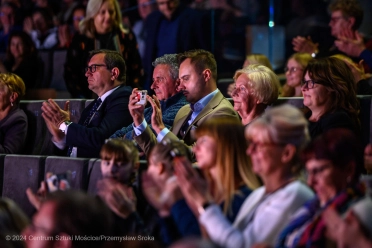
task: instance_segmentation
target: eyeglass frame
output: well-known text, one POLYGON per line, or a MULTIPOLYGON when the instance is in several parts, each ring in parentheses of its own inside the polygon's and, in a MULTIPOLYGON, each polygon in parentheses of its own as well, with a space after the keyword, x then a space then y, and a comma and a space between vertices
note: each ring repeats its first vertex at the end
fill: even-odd
POLYGON ((332 165, 328 164, 323 164, 325 165, 320 166, 317 168, 316 168, 309 170, 305 169, 304 172, 306 180, 307 179, 311 176, 313 177, 317 177, 318 176, 322 173, 327 169, 332 168, 332 165))
POLYGON ((292 67, 290 68, 286 67, 285 66, 284 71, 286 74, 289 70, 290 75, 291 74, 297 71, 303 71, 303 68, 297 67, 292 67))
POLYGON ((93 73, 97 71, 97 67, 101 67, 103 66, 107 68, 108 68, 107 65, 103 64, 93 64, 89 66, 87 66, 84 68, 84 72, 87 73, 89 71, 91 73, 93 73))
POLYGON ((284 144, 272 142, 255 142, 251 140, 247 140, 248 144, 248 148, 249 150, 258 151, 262 151, 262 149, 258 149, 258 147, 271 146, 281 146, 283 147, 287 145, 288 144, 284 144))
POLYGON ((319 84, 320 83, 313 81, 315 80, 309 79, 311 80, 302 80, 301 83, 301 87, 306 87, 308 89, 313 89, 315 84, 319 84), (312 84, 312 87, 309 87, 309 82, 313 83, 312 84))

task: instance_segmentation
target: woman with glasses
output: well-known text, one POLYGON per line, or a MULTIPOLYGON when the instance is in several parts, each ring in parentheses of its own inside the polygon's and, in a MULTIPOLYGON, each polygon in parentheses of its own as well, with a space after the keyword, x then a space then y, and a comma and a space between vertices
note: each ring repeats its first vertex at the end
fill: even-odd
POLYGON ((337 58, 331 57, 327 58, 322 58, 311 60, 304 71, 304 80, 301 87, 304 99, 303 103, 310 111, 305 115, 309 121, 309 126, 310 136, 313 138, 332 128, 347 128, 359 134, 359 122, 358 118, 359 108, 359 104, 356 95, 356 86, 354 82, 354 77, 350 69, 344 62, 337 58))
POLYGON ((92 98, 92 94, 88 87, 87 81, 83 70, 86 65, 89 51, 97 49, 103 49, 114 50, 120 53, 123 57, 127 66, 127 84, 135 88, 141 88, 142 80, 142 70, 141 59, 137 47, 136 38, 130 29, 122 25, 121 14, 120 8, 117 0, 89 0, 87 5, 85 18, 80 23, 80 29, 81 33, 75 34, 69 47, 67 53, 64 75, 64 77, 68 90, 74 98, 92 98))
POLYGON ((238 113, 241 118, 243 125, 247 125, 253 120, 264 113, 266 107, 270 105, 277 100, 280 86, 278 78, 274 72, 266 66, 257 64, 251 64, 244 68, 237 71, 234 76, 235 84, 234 89, 232 92, 232 96, 234 103, 234 108, 238 113))
POLYGON ((282 93, 281 96, 284 97, 302 97, 301 84, 301 82, 303 78, 303 72, 306 67, 308 63, 312 58, 310 54, 306 53, 295 53, 288 59, 286 67, 284 68, 286 79, 286 83, 283 87, 282 93))
POLYGON ((346 212, 350 205, 363 198, 365 194, 365 186, 358 183, 360 174, 363 167, 363 150, 358 140, 352 131, 345 129, 334 129, 326 132, 312 141, 304 150, 302 156, 306 164, 307 183, 314 191, 316 196, 297 211, 288 225, 281 234, 276 247, 326 247, 330 242, 326 236, 327 229, 324 222, 322 212, 328 208, 334 209, 337 213, 342 214, 346 212))
POLYGON ((253 171, 262 179, 264 186, 253 191, 244 201, 235 220, 231 221, 225 216, 215 200, 211 197, 207 187, 203 186, 204 182, 190 166, 182 161, 176 161, 175 168, 176 174, 183 193, 189 206, 194 209, 201 225, 206 231, 210 239, 221 247, 230 247, 234 248, 249 247, 257 243, 264 242, 273 246, 277 237, 282 229, 288 222, 292 214, 306 202, 313 197, 312 191, 305 185, 296 179, 297 174, 301 168, 299 154, 309 140, 307 122, 302 113, 295 107, 286 104, 268 110, 261 116, 252 122, 245 130, 245 137, 249 144, 246 152, 251 158, 253 171))

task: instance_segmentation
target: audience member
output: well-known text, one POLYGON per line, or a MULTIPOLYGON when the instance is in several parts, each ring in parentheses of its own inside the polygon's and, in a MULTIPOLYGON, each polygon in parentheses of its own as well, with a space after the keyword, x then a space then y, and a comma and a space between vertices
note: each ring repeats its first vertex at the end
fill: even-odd
POLYGON ((10 73, 0 73, 0 97, 1 101, 0 120, 0 153, 5 154, 21 154, 25 145, 28 129, 28 122, 27 117, 23 110, 20 109, 19 106, 20 99, 24 96, 25 92, 25 86, 23 80, 18 76, 14 74, 10 73))
MULTIPOLYGON (((326 11, 330 1, 318 0, 290 0, 287 6, 284 1, 278 15, 289 16, 288 22, 285 22, 285 58, 289 58, 294 52, 307 52, 302 50, 296 51, 293 43, 294 40, 308 40, 317 45, 318 43, 319 55, 320 55, 326 51, 332 46, 334 39, 331 34, 329 25, 329 13, 326 11)), ((309 53, 313 53, 312 49, 309 53)), ((274 9, 277 9, 276 5, 274 9)))
POLYGON ((24 82, 26 87, 26 91, 33 89, 42 87, 42 81, 44 69, 44 64, 38 56, 36 48, 34 43, 29 35, 23 31, 15 31, 10 34, 8 46, 6 52, 6 56, 4 62, 4 66, 0 68, 0 72, 4 73, 9 72, 16 74, 21 77, 24 82))
POLYGON ((8 239, 8 237, 15 237, 16 235, 18 238, 22 231, 26 228, 29 223, 29 219, 25 214, 15 203, 15 202, 10 199, 6 198, 0 198, 0 246, 3 248, 24 248, 24 243, 22 238, 16 239, 8 239))
POLYGON ((54 26, 53 21, 53 17, 49 10, 45 8, 38 8, 33 11, 32 16, 32 26, 30 31, 30 27, 24 27, 24 30, 29 33, 37 49, 51 49, 56 48, 59 42, 58 37, 57 27, 54 26))
POLYGON ((59 48, 68 48, 70 45, 72 41, 73 36, 78 33, 80 33, 79 24, 84 18, 85 16, 85 11, 86 7, 84 5, 80 4, 76 4, 72 5, 74 6, 69 15, 69 17, 66 22, 60 25, 59 24, 58 30, 59 48))
POLYGON ((1 26, 0 35, 0 52, 5 52, 7 48, 9 40, 9 36, 11 32, 15 31, 19 31, 23 29, 21 25, 17 25, 17 6, 10 2, 6 1, 1 4, 0 11, 0 22, 1 26))
POLYGON ((309 128, 311 137, 314 138, 320 134, 330 129, 337 128, 347 128, 359 135, 359 122, 358 118, 359 108, 359 104, 356 95, 356 86, 354 82, 354 77, 351 71, 345 63, 338 58, 322 58, 311 60, 304 71, 304 80, 302 83, 302 90, 304 99, 303 103, 310 111, 305 115, 309 121, 309 128))
MULTIPOLYGON (((336 38, 343 34, 346 30, 352 32, 353 32, 359 28, 362 22, 363 16, 363 10, 360 5, 359 1, 355 0, 338 0, 330 2, 329 9, 331 13, 331 19, 329 25, 331 28, 331 35, 336 38)), ((310 37, 307 38, 299 36, 294 38, 292 42, 293 48, 296 52, 305 52, 310 54, 314 57, 316 56, 321 57, 328 56, 339 52, 333 44, 328 49, 322 48, 318 48, 318 44, 313 42, 310 37)))
POLYGON ((344 218, 339 215, 336 209, 329 207, 326 209, 322 215, 327 229, 328 237, 337 243, 337 247, 356 247, 365 248, 372 247, 372 216, 370 210, 372 207, 372 201, 370 197, 365 197, 365 198, 352 205, 347 212, 344 218))
POLYGON ((21 233, 27 237, 32 237, 25 240, 27 247, 74 247, 99 248, 104 247, 105 239, 95 238, 97 237, 108 236, 112 236, 112 219, 109 210, 101 200, 93 196, 89 196, 85 193, 77 191, 57 191, 50 194, 46 200, 41 206, 40 210, 34 215, 32 223, 21 233))
POLYGON ((310 54, 306 53, 295 53, 288 59, 286 67, 284 69, 286 78, 286 82, 283 86, 283 90, 281 96, 284 97, 302 97, 301 83, 303 79, 303 72, 306 67, 308 63, 312 58, 310 54))
MULTIPOLYGON (((205 176, 209 190, 208 193, 213 201, 219 206, 228 220, 233 222, 242 204, 248 195, 255 189, 261 185, 258 178, 253 174, 249 158, 244 154, 247 147, 244 137, 244 129, 238 120, 229 118, 216 118, 210 119, 203 123, 195 130, 195 134, 197 141, 193 148, 197 162, 197 166, 205 176)), ((177 196, 178 186, 183 186, 175 180, 177 186, 171 191, 167 190, 165 194, 160 194, 164 197, 169 196, 166 203, 170 209, 168 211, 182 237, 193 235, 200 236, 200 232, 197 220, 181 195, 177 196)), ((183 154, 177 154, 177 148, 170 149, 165 149, 171 154, 168 154, 170 163, 169 167, 164 175, 168 175, 168 181, 173 174, 172 159, 172 151, 174 157, 179 157, 183 154)), ((161 167, 155 163, 154 169, 149 167, 149 172, 157 172, 158 177, 162 175, 161 167)), ((159 208, 159 215, 162 215, 163 208, 159 208)), ((158 148, 157 153, 162 153, 158 148)), ((186 162, 190 163, 189 157, 186 162)), ((157 201, 161 202, 162 198, 157 201)), ((153 198, 157 196, 150 196, 153 198)), ((168 226, 168 229, 172 228, 168 226)))
POLYGON ((234 76, 235 84, 234 90, 232 92, 232 96, 234 103, 234 108, 238 113, 242 120, 242 124, 246 126, 253 120, 264 113, 266 107, 270 105, 277 100, 280 86, 278 78, 273 71, 264 65, 256 64, 251 64, 237 71, 234 76))
MULTIPOLYGON (((269 60, 265 55, 261 54, 251 54, 247 55, 243 65, 243 68, 249 66, 247 65, 256 64, 260 64, 265 66, 272 70, 272 66, 269 60)), ((233 83, 229 85, 227 89, 227 95, 231 96, 235 86, 235 83, 233 83)))
POLYGON ((114 215, 114 234, 117 235, 139 234, 145 232, 142 221, 136 211, 136 202, 137 198, 135 193, 138 188, 133 188, 135 178, 139 163, 139 158, 137 150, 133 143, 127 140, 113 139, 109 139, 102 147, 100 154, 101 158, 101 171, 103 179, 97 182, 97 193, 100 197, 112 211, 114 215))
POLYGON ((277 247, 325 247, 328 242, 326 235, 326 228, 322 214, 324 210, 328 207, 335 209, 338 213, 343 214, 352 203, 364 197, 365 193, 365 189, 362 185, 358 184, 359 177, 363 166, 363 151, 359 141, 352 131, 340 128, 327 131, 312 141, 303 151, 303 156, 306 166, 307 183, 313 189, 316 194, 315 198, 309 201, 300 209, 295 213, 291 221, 281 234, 278 242, 277 247))
POLYGON ((92 98, 92 94, 85 82, 83 69, 85 66, 90 51, 96 49, 105 49, 117 51, 123 56, 127 66, 127 84, 133 88, 142 86, 142 71, 141 60, 138 52, 136 39, 131 30, 121 24, 121 12, 117 0, 89 0, 87 5, 86 16, 80 23, 80 28, 81 34, 75 34, 71 44, 68 49, 65 66, 64 77, 67 88, 73 98, 92 98))
POLYGON ((145 56, 143 60, 146 80, 144 88, 150 90, 152 70, 151 63, 156 58, 165 54, 180 53, 192 49, 204 49, 208 50, 210 47, 209 43, 210 39, 209 32, 209 26, 207 26, 207 21, 203 19, 204 15, 200 12, 185 6, 178 0, 156 0, 158 7, 158 9, 149 14, 144 24, 144 31, 146 35, 145 40, 145 56))
POLYGON ((140 18, 140 19, 136 21, 133 25, 133 28, 132 28, 137 40, 139 53, 142 59, 142 61, 145 57, 145 46, 146 34, 144 28, 145 23, 147 16, 153 12, 156 8, 155 1, 151 0, 137 0, 138 7, 138 11, 140 18))
POLYGON ((366 46, 362 37, 358 32, 359 31, 355 31, 354 35, 355 37, 354 38, 346 37, 339 37, 335 42, 335 46, 342 52, 343 52, 352 57, 355 57, 359 59, 364 61, 367 65, 370 72, 372 69, 372 51, 366 48, 366 46))
POLYGON ((273 245, 281 229, 285 226, 293 212, 314 196, 311 190, 299 181, 295 180, 296 174, 301 169, 299 155, 301 150, 308 141, 309 137, 306 120, 298 109, 289 105, 283 105, 268 110, 249 125, 246 129, 246 137, 249 145, 246 153, 251 157, 253 171, 259 175, 265 185, 253 191, 244 202, 233 224, 224 216, 222 211, 212 200, 204 183, 191 166, 181 160, 175 161, 175 170, 182 192, 191 208, 197 210, 199 222, 205 229, 210 239, 222 247, 250 247, 257 242, 264 242, 273 245))
MULTIPOLYGON (((178 76, 179 70, 179 66, 176 54, 168 54, 158 58, 152 63, 155 68, 153 74, 153 81, 151 88, 155 93, 160 104, 164 125, 169 129, 172 125, 175 117, 180 108, 187 104, 188 104, 185 97, 182 92, 178 89, 179 83, 178 76)), ((124 127, 114 133, 110 138, 123 138, 131 140, 133 139, 133 124, 128 126, 124 127)), ((152 107, 147 107, 144 111, 144 115, 146 122, 150 124, 151 129, 151 118, 153 111, 152 107)), ((133 89, 133 93, 137 92, 137 89, 133 89)))
POLYGON ((151 148, 165 137, 176 140, 182 139, 186 145, 192 145, 195 140, 191 135, 191 131, 196 129, 202 123, 208 119, 218 116, 224 116, 232 118, 239 118, 230 103, 226 100, 218 89, 216 84, 217 72, 217 66, 214 57, 211 53, 204 50, 191 50, 179 55, 179 61, 180 65, 179 74, 180 83, 179 88, 183 93, 190 105, 186 105, 179 110, 174 120, 171 131, 166 128, 162 120, 162 115, 160 107, 160 103, 156 96, 152 97, 146 96, 153 109, 153 114, 151 120, 152 127, 157 136, 155 136, 148 126, 143 113, 145 108, 140 105, 136 105, 137 101, 135 94, 131 94, 129 108, 132 116, 135 134, 134 139, 147 156, 151 148))
POLYGON ((131 119, 128 110, 128 99, 131 89, 125 85, 126 79, 125 63, 121 55, 117 51, 103 50, 95 50, 90 52, 88 65, 85 70, 85 74, 88 80, 89 89, 99 96, 98 98, 85 108, 78 123, 74 123, 70 122, 68 107, 68 101, 65 105, 65 110, 63 110, 51 99, 43 103, 42 108, 42 115, 52 136, 53 143, 60 149, 64 149, 67 145, 69 147, 67 155, 73 157, 98 157, 101 147, 109 136, 121 127, 130 124, 131 119))
POLYGON ((350 57, 340 54, 336 54, 336 55, 331 56, 342 60, 345 62, 352 72, 354 77, 354 82, 356 85, 356 94, 359 95, 372 95, 372 87, 367 79, 363 65, 363 61, 360 61, 359 64, 355 63, 350 57))

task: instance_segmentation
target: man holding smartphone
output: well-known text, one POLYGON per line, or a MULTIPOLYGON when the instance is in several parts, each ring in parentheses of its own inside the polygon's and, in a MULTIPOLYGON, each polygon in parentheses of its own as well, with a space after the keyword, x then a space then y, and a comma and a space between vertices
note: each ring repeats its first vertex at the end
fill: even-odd
POLYGON ((68 101, 65 105, 65 110, 63 110, 51 99, 43 103, 42 108, 42 115, 52 136, 53 143, 60 149, 68 148, 67 155, 73 157, 94 157, 98 158, 101 147, 107 138, 118 129, 131 123, 130 114, 128 108, 129 97, 131 93, 131 87, 125 86, 126 74, 126 68, 124 59, 118 52, 106 50, 95 50, 90 52, 90 56, 88 64, 85 70, 85 75, 88 80, 88 88, 98 95, 98 99, 94 101, 84 110, 78 123, 72 123, 69 118, 68 101))
POLYGON ((143 115, 143 107, 134 103, 138 100, 131 97, 129 105, 130 114, 132 115, 135 135, 134 139, 148 157, 150 149, 158 142, 161 142, 164 138, 168 138, 172 140, 183 140, 186 145, 190 146, 194 144, 195 140, 192 136, 192 130, 196 129, 199 125, 209 118, 220 117, 239 118, 233 107, 217 88, 216 80, 217 78, 217 65, 214 56, 210 52, 203 50, 192 50, 178 55, 178 60, 180 64, 179 73, 179 77, 180 83, 179 87, 190 104, 186 105, 179 110, 170 129, 166 128, 162 119, 162 114, 159 99, 155 96, 153 97, 147 96, 148 101, 152 104, 153 112, 151 119, 152 128, 156 132, 156 136, 151 131, 143 115))

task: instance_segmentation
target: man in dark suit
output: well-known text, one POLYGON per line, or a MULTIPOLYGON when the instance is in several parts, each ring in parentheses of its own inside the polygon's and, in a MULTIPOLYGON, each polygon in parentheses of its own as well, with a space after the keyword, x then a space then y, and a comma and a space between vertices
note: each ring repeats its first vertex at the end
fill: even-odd
POLYGON ((157 136, 151 131, 144 118, 143 111, 144 107, 140 105, 136 105, 137 99, 135 94, 130 95, 129 109, 132 116, 135 134, 134 138, 138 144, 147 155, 153 146, 165 138, 176 140, 183 140, 186 145, 190 146, 194 144, 195 140, 192 136, 192 130, 196 129, 199 125, 210 118, 223 116, 233 118, 239 118, 233 107, 217 88, 216 80, 217 78, 217 66, 214 57, 211 53, 204 50, 191 50, 179 55, 180 70, 179 70, 180 88, 190 104, 183 107, 179 110, 174 120, 171 130, 166 129, 162 119, 162 114, 160 108, 160 103, 156 96, 151 97, 147 96, 148 101, 152 104, 153 114, 151 120, 153 130, 156 132, 157 136))
POLYGON ((210 43, 210 19, 206 13, 188 7, 179 0, 155 0, 158 6, 158 10, 153 11, 146 19, 144 23, 145 45, 145 51, 143 59, 143 64, 146 78, 145 89, 150 90, 153 69, 152 66, 152 62, 157 58, 167 54, 181 53, 182 52, 193 49, 202 49, 209 50, 211 46, 210 43))
POLYGON ((68 148, 68 156, 75 157, 99 157, 100 150, 105 141, 110 135, 123 126, 128 126, 131 122, 131 117, 128 108, 128 100, 131 93, 131 88, 125 85, 126 75, 125 62, 121 55, 115 51, 103 50, 95 50, 90 52, 88 65, 85 70, 85 74, 88 80, 88 88, 98 95, 98 99, 92 102, 82 113, 79 123, 74 123, 70 122, 68 107, 68 101, 65 105, 65 110, 63 110, 51 99, 43 103, 42 110, 42 115, 52 136, 53 143, 60 149, 68 148))

